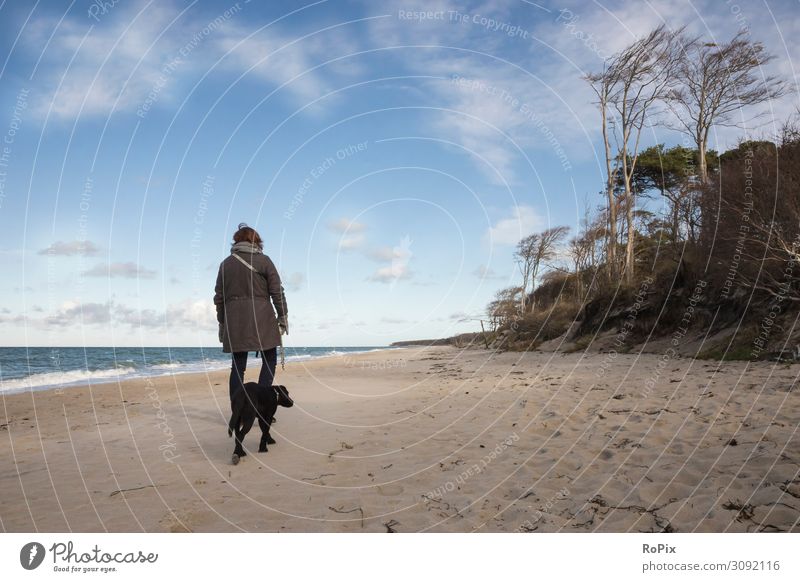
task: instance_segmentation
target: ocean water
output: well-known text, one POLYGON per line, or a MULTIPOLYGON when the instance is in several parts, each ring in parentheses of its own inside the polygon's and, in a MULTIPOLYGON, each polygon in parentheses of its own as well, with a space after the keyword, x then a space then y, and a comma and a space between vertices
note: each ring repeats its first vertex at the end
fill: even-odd
MULTIPOLYGON (((231 355, 223 353, 221 348, 170 348, 154 347, 132 348, 90 347, 0 347, 0 392, 4 394, 44 389, 101 384, 136 378, 226 369, 230 367, 231 355)), ((286 363, 323 357, 366 352, 389 348, 374 346, 355 347, 286 347, 286 363)), ((260 360, 251 353, 248 363, 248 368, 260 366, 260 360)))

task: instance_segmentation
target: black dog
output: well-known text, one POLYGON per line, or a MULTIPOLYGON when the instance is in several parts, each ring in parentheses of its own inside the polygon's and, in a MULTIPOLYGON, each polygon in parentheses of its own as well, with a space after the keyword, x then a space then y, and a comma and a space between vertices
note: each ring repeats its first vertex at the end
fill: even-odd
POLYGON ((274 386, 268 389, 261 388, 258 383, 249 382, 244 384, 244 390, 236 393, 231 403, 232 415, 229 422, 228 431, 228 436, 235 436, 235 448, 232 457, 232 462, 235 466, 246 453, 242 446, 243 439, 249 431, 257 418, 262 432, 259 448, 259 452, 268 452, 267 444, 276 444, 269 432, 278 405, 289 407, 294 405, 285 386, 274 386))

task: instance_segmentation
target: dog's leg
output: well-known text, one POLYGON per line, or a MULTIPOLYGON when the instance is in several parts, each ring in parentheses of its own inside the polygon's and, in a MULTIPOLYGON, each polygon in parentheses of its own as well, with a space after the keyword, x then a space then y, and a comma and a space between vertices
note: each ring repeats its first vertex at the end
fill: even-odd
POLYGON ((232 455, 232 464, 237 465, 242 457, 246 456, 246 453, 242 447, 242 443, 244 436, 237 426, 235 430, 235 446, 234 451, 232 455))
POLYGON ((255 420, 253 416, 244 415, 241 421, 240 427, 235 431, 236 445, 232 459, 233 464, 237 464, 239 459, 247 455, 243 447, 243 441, 246 435, 250 430, 255 420))
POLYGON ((261 429, 262 433, 261 439, 260 441, 259 452, 268 452, 267 444, 274 444, 277 442, 270 436, 270 423, 266 421, 262 418, 259 418, 259 425, 261 429))
POLYGON ((262 434, 259 452, 267 452, 267 444, 275 444, 275 440, 270 436, 270 426, 274 420, 278 404, 277 396, 275 392, 271 387, 261 392, 261 395, 258 419, 262 434))

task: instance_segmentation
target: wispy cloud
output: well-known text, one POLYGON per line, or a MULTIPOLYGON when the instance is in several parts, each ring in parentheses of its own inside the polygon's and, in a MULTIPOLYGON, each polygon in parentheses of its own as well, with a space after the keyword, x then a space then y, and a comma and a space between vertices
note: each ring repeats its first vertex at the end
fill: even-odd
POLYGON ((362 235, 355 235, 353 236, 342 236, 339 240, 338 245, 338 249, 345 252, 350 251, 356 250, 362 247, 362 246, 365 241, 365 237, 362 235))
POLYGON ((513 208, 510 217, 500 219, 493 226, 489 228, 485 236, 489 243, 493 245, 516 245, 520 239, 528 235, 541 228, 543 224, 543 220, 539 217, 534 208, 526 205, 520 205, 513 208))
POLYGON ((117 262, 108 264, 100 263, 82 273, 82 275, 92 277, 130 278, 153 279, 156 275, 156 271, 145 268, 132 262, 117 262))
POLYGON ((409 250, 404 248, 402 244, 394 247, 385 246, 369 250, 366 254, 367 257, 378 262, 390 262, 394 260, 403 259, 409 252, 409 250))
POLYGON ((352 37, 343 29, 330 29, 304 37, 284 35, 276 25, 252 37, 252 31, 240 25, 231 24, 216 40, 216 45, 225 57, 225 66, 239 71, 243 70, 275 86, 285 86, 283 90, 304 101, 311 101, 327 93, 338 84, 332 81, 339 75, 351 76, 362 71, 352 61, 334 62, 323 68, 317 66, 340 54, 349 54, 359 50, 352 37), (330 51, 335 46, 335 55, 330 51))
POLYGON ((329 222, 327 226, 331 231, 344 234, 352 234, 364 232, 367 228, 365 224, 343 217, 333 221, 329 222))
POLYGON ((72 301, 67 301, 54 313, 44 318, 43 321, 45 325, 58 327, 69 326, 75 324, 104 324, 111 322, 111 302, 101 303, 87 302, 89 303, 83 303, 72 301))
MULTIPOLYGON (((41 17, 23 39, 32 52, 40 50, 51 34, 53 35, 47 52, 43 56, 38 77, 43 80, 42 99, 34 104, 34 111, 43 116, 49 110, 57 117, 70 119, 85 115, 107 115, 116 110, 134 111, 146 98, 161 76, 163 64, 177 52, 187 31, 180 32, 180 25, 170 28, 179 12, 167 3, 151 3, 145 9, 145 2, 139 1, 119 6, 105 17, 102 25, 89 30, 91 22, 80 12, 59 22, 57 17, 41 17)), ((168 85, 160 87, 162 96, 168 94, 168 85)))
POLYGON ((412 239, 407 235, 394 247, 384 247, 371 252, 368 256, 380 262, 388 262, 389 264, 379 268, 367 279, 371 281, 394 285, 397 281, 411 278, 412 274, 409 265, 413 252, 411 251, 412 239))
POLYGON ((99 254, 99 248, 95 243, 88 241, 73 240, 68 242, 56 241, 48 247, 39 251, 38 255, 59 256, 72 256, 76 255, 93 256, 99 254))
POLYGON ((216 327, 216 312, 212 301, 194 301, 188 300, 168 306, 166 310, 161 311, 153 309, 138 309, 111 301, 105 303, 68 301, 63 303, 55 312, 37 320, 30 320, 31 323, 43 326, 65 327, 79 325, 121 324, 136 328, 161 329, 202 329, 206 330, 216 327))
POLYGON ((335 46, 338 54, 348 54, 357 50, 352 36, 343 29, 334 28, 302 39, 282 32, 279 25, 260 31, 248 25, 248 3, 234 3, 202 17, 176 2, 149 2, 140 0, 121 3, 103 16, 102 23, 89 30, 93 22, 81 10, 61 20, 59 16, 40 16, 27 29, 23 41, 34 56, 52 35, 48 50, 41 59, 38 76, 42 83, 41 97, 32 108, 41 117, 49 111, 56 117, 70 120, 80 116, 108 115, 114 112, 141 112, 143 107, 174 99, 189 74, 207 69, 221 59, 221 69, 249 75, 274 87, 286 84, 286 92, 305 101, 317 98, 339 84, 337 78, 362 72, 353 62, 334 63, 321 69, 316 66, 331 58, 331 46, 335 46))
POLYGON ((366 239, 363 232, 367 230, 367 226, 363 223, 343 217, 342 218, 329 222, 327 226, 329 230, 340 235, 337 244, 339 251, 347 252, 356 250, 362 247, 366 239))
POLYGON ((370 281, 378 282, 388 284, 393 284, 400 280, 411 278, 411 273, 407 265, 399 264, 383 267, 376 270, 369 278, 370 281))

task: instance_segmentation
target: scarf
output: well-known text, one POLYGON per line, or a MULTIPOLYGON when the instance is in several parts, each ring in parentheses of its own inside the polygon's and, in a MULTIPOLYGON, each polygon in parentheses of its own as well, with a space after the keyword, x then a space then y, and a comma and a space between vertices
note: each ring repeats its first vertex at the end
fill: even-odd
POLYGON ((233 244, 231 249, 231 253, 236 252, 253 254, 256 253, 261 254, 262 250, 256 245, 247 241, 244 241, 233 244))

